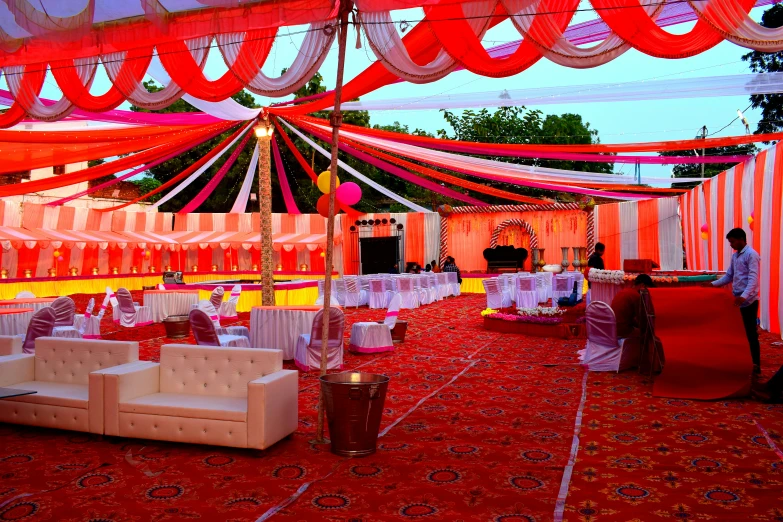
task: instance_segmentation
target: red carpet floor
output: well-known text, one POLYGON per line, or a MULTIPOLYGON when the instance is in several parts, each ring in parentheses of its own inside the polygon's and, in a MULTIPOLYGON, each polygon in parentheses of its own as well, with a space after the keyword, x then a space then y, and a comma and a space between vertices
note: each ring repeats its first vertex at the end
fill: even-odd
MULTIPOLYGON (((0 424, 0 520, 118 521, 206 520, 246 521, 265 520, 369 522, 378 520, 511 521, 549 521, 560 511, 563 521, 643 520, 783 520, 783 454, 770 445, 782 445, 783 409, 746 401, 698 402, 652 397, 652 385, 636 372, 613 374, 586 373, 575 363, 579 342, 506 335, 484 331, 479 313, 484 307, 484 297, 468 295, 400 315, 409 322, 408 338, 394 353, 364 356, 346 354, 347 367, 391 375, 382 429, 387 429, 375 455, 361 459, 338 458, 325 447, 311 445, 316 423, 317 374, 300 376, 300 429, 292 436, 264 452, 117 438, 0 424), (579 435, 575 461, 571 460, 575 428, 579 435)), ((142 358, 155 360, 165 339, 160 325, 121 331, 105 319, 103 329, 105 339, 140 339, 142 358)), ((763 336, 762 353, 766 378, 783 362, 783 349, 772 336, 763 336)), ((383 311, 347 310, 348 323, 383 316, 383 311)), ((241 314, 239 323, 247 323, 247 314, 241 314)))

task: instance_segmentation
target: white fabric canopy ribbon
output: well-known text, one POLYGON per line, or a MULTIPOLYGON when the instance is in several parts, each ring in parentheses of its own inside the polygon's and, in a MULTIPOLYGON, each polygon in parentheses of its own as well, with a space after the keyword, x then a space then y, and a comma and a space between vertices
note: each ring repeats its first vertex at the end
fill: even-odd
POLYGON ((217 161, 221 157, 247 132, 251 129, 251 124, 247 124, 244 131, 239 134, 217 154, 196 171, 169 192, 162 198, 148 208, 147 211, 157 210, 159 206, 168 201, 190 185, 193 181, 199 177, 217 161))
POLYGON ((238 195, 229 213, 245 213, 247 204, 252 188, 252 186, 259 158, 259 146, 257 142, 248 167, 247 172, 238 195))
MULTIPOLYGON (((408 208, 416 212, 429 212, 428 210, 404 198, 389 190, 363 175, 339 159, 338 161, 339 166, 347 172, 361 181, 383 194, 402 204, 408 208)), ((331 158, 331 154, 311 140, 297 129, 292 126, 286 121, 281 119, 284 124, 301 138, 309 145, 327 158, 331 158)))

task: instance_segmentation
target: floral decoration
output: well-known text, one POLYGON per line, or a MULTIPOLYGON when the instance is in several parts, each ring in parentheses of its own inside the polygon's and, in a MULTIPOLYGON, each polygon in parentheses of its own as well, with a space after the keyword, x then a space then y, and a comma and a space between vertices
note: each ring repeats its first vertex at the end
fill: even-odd
MULTIPOLYGON (((605 270, 591 269, 588 273, 588 280, 591 282, 613 284, 620 285, 627 281, 634 281, 638 274, 627 274, 621 270, 605 270)), ((660 276, 652 275, 651 277, 652 281, 656 283, 667 284, 678 283, 680 279, 676 276, 660 276)))

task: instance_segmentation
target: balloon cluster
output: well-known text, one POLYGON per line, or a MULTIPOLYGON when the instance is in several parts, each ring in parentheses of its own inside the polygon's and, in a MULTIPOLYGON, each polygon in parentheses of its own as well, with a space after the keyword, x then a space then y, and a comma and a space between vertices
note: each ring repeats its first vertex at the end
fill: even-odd
POLYGON ((59 250, 55 250, 53 253, 53 255, 59 263, 60 262, 64 261, 64 258, 59 250))
POLYGON ((750 230, 752 231, 754 230, 755 212, 751 212, 750 216, 748 216, 747 221, 749 225, 750 230))
MULTIPOLYGON (((356 183, 348 182, 341 184, 339 178, 336 178, 335 189, 335 199, 341 204, 347 206, 354 205, 360 201, 362 194, 361 188, 356 183)), ((329 171, 325 171, 318 175, 316 185, 323 194, 317 202, 316 206, 318 213, 324 217, 328 217, 329 207, 330 179, 331 175, 329 171)))
POLYGON ((703 224, 701 227, 701 237, 703 240, 707 240, 709 237, 707 224, 703 224))

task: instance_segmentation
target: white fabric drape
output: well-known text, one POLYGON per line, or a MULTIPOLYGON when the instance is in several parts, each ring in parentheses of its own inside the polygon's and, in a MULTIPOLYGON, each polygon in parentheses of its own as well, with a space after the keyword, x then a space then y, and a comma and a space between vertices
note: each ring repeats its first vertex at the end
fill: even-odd
MULTIPOLYGON (((371 180, 340 160, 338 163, 341 168, 353 176, 383 194, 402 204, 408 208, 416 212, 428 212, 426 209, 400 196, 371 180)), ((324 156, 329 158, 331 154, 318 145, 298 130, 285 121, 281 120, 287 127, 305 141, 305 142, 324 156)))
POLYGON ((441 216, 436 212, 432 212, 424 214, 424 225, 425 241, 424 246, 425 258, 425 262, 429 262, 435 260, 439 262, 440 258, 440 230, 441 216))
POLYGON ((254 180, 259 157, 259 146, 257 142, 244 179, 238 195, 229 213, 244 213, 251 193, 253 181, 254 180))
POLYGON ((148 208, 148 211, 156 210, 160 206, 178 194, 204 173, 208 169, 230 149, 244 134, 250 130, 250 125, 247 125, 244 131, 237 136, 216 155, 205 163, 205 164, 169 192, 162 198, 148 208))
MULTIPOLYGON (((326 57, 336 34, 336 30, 324 30, 328 26, 333 26, 330 21, 323 21, 311 25, 300 47, 297 55, 292 63, 280 77, 270 78, 260 71, 245 88, 256 94, 273 97, 281 97, 295 92, 310 80, 319 69, 326 57)), ((228 64, 234 64, 241 49, 243 33, 229 33, 216 36, 218 46, 228 64)))
POLYGON ((740 46, 764 52, 775 52, 783 49, 783 28, 769 28, 761 26, 742 10, 736 8, 735 3, 724 0, 697 0, 686 2, 691 6, 698 17, 722 32, 724 38, 740 46))
POLYGON ((621 245, 620 266, 622 267, 625 259, 638 259, 638 230, 639 226, 638 217, 638 207, 636 202, 621 203, 619 209, 620 223, 621 245))

